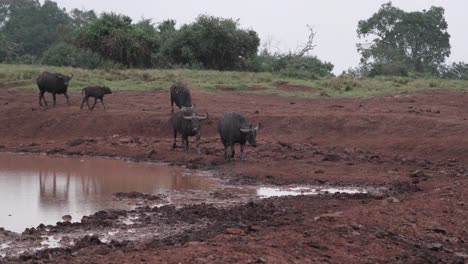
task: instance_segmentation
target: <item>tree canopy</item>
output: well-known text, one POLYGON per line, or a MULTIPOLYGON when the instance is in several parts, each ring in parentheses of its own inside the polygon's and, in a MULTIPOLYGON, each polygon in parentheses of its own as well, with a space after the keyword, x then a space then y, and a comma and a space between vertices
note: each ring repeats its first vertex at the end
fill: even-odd
POLYGON ((386 68, 400 68, 407 71, 435 73, 440 65, 444 63, 446 58, 450 55, 450 36, 447 30, 448 26, 444 16, 444 9, 441 7, 432 7, 428 10, 412 12, 406 12, 394 6, 390 2, 382 5, 380 9, 368 19, 359 21, 357 32, 359 38, 365 41, 357 45, 358 50, 362 57, 361 62, 363 66, 374 70, 386 68))

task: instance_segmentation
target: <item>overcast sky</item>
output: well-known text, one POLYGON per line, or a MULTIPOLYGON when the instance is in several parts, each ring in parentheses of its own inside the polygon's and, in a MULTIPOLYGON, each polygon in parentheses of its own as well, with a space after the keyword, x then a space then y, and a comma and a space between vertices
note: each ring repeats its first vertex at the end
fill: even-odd
MULTIPOLYGON (((294 50, 306 41, 308 32, 306 25, 312 25, 317 33, 316 40, 317 47, 312 53, 322 59, 331 62, 335 65, 335 74, 359 64, 359 56, 355 46, 357 42, 356 29, 359 20, 368 18, 379 9, 382 4, 389 1, 377 0, 356 0, 352 1, 334 0, 237 0, 233 1, 213 0, 119 0, 106 1, 88 0, 54 0, 61 6, 69 10, 75 8, 88 10, 92 9, 99 13, 111 11, 128 15, 137 21, 143 18, 151 18, 155 23, 168 19, 175 19, 179 25, 192 22, 200 14, 205 14, 227 18, 240 19, 240 23, 243 28, 251 28, 258 33, 262 41, 271 43, 273 48, 277 48, 282 51, 294 50)), ((427 9, 434 5, 444 7, 451 37, 452 54, 448 61, 463 61, 468 62, 468 21, 467 16, 468 0, 394 0, 392 4, 406 11, 411 11, 427 9)))

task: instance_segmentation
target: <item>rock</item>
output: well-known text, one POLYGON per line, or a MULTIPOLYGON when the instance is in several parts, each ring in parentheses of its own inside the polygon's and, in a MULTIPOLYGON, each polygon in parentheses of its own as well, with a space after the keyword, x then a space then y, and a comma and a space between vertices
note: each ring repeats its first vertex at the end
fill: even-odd
POLYGON ((300 154, 294 154, 293 158, 294 156, 294 159, 299 160, 303 159, 304 157, 304 155, 300 154))
POLYGON ((433 232, 441 234, 445 234, 448 232, 444 229, 439 227, 435 227, 431 229, 433 232))
POLYGON ((337 161, 341 160, 341 156, 340 156, 336 154, 326 154, 322 159, 322 161, 337 161))
POLYGON ((256 263, 262 264, 267 263, 265 259, 261 257, 258 257, 256 261, 256 263))
POLYGON ((119 141, 121 144, 126 144, 133 143, 133 139, 130 137, 122 137, 124 138, 120 138, 119 141))
POLYGON ((393 203, 399 203, 400 201, 400 200, 394 197, 389 197, 383 201, 382 204, 385 205, 393 203))
POLYGON ((235 235, 244 235, 245 233, 242 229, 238 228, 227 228, 225 231, 226 234, 235 235))
POLYGON ((316 249, 323 250, 327 250, 328 248, 327 246, 321 245, 321 244, 317 242, 312 240, 313 241, 310 241, 306 244, 309 246, 316 249))
POLYGON ((314 221, 324 220, 325 221, 330 221, 330 222, 334 221, 338 218, 341 217, 342 213, 343 212, 336 212, 334 213, 328 213, 320 215, 321 216, 314 217, 314 221))
POLYGON ((48 155, 60 153, 66 150, 62 148, 54 148, 49 150, 45 153, 48 155))
POLYGON ((428 176, 421 170, 417 170, 415 171, 411 173, 410 172, 410 177, 415 178, 423 178, 428 176))
POLYGON ((153 149, 149 152, 148 152, 146 156, 148 157, 146 158, 155 158, 157 154, 155 150, 153 149))
POLYGON ((78 146, 86 142, 84 141, 86 140, 79 138, 81 139, 70 140, 72 141, 67 142, 68 145, 73 147, 74 146, 78 146))
POLYGON ((430 243, 426 244, 426 247, 431 250, 436 251, 440 251, 438 250, 442 249, 443 245, 440 243, 430 243))

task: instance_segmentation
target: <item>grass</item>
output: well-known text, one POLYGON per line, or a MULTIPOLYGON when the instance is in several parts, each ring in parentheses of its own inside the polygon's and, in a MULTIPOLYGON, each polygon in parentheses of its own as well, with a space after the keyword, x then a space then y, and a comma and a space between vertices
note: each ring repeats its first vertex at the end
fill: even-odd
POLYGON ((55 67, 39 65, 18 65, 0 64, 0 87, 8 87, 12 89, 37 89, 35 80, 41 71, 60 72, 66 74, 74 73, 74 77, 68 88, 73 91, 78 91, 89 85, 105 85, 110 87, 114 90, 137 90, 144 91, 167 90, 175 80, 185 80, 192 89, 199 89, 211 92, 222 90, 239 91, 248 93, 265 94, 271 94, 281 96, 305 98, 330 97, 334 98, 345 97, 362 98, 394 93, 407 92, 441 88, 468 91, 468 81, 433 79, 417 79, 401 77, 381 77, 356 79, 349 77, 333 77, 316 80, 305 80, 288 78, 269 73, 205 71, 197 70, 147 70, 131 69, 127 70, 107 69, 91 70, 66 67, 55 67), (273 84, 280 81, 299 86, 311 87, 310 91, 286 91, 278 88, 273 84), (261 90, 249 89, 254 86, 265 88, 261 90))

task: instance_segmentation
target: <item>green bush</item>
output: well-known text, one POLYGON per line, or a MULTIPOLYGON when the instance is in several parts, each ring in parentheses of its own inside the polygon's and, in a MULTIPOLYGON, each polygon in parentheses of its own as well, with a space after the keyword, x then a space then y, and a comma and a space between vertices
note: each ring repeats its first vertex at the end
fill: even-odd
POLYGON ((463 62, 459 62, 457 63, 453 63, 450 65, 445 65, 441 67, 439 71, 440 73, 440 77, 441 77, 445 79, 468 80, 468 64, 463 62))
POLYGON ((204 69, 227 70, 235 70, 244 69, 250 59, 256 55, 260 41, 255 31, 240 29, 238 22, 231 19, 227 19, 203 15, 200 15, 194 23, 185 25, 178 31, 172 34, 163 44, 159 53, 159 59, 162 61, 168 61, 170 65, 194 66, 198 67, 201 65, 204 69))
POLYGON ((282 54, 276 54, 272 55, 267 52, 263 52, 252 60, 247 69, 250 70, 260 72, 267 72, 278 73, 286 77, 314 80, 321 77, 332 76, 332 72, 334 65, 330 63, 321 61, 316 56, 297 56, 289 54, 284 55, 282 54))

